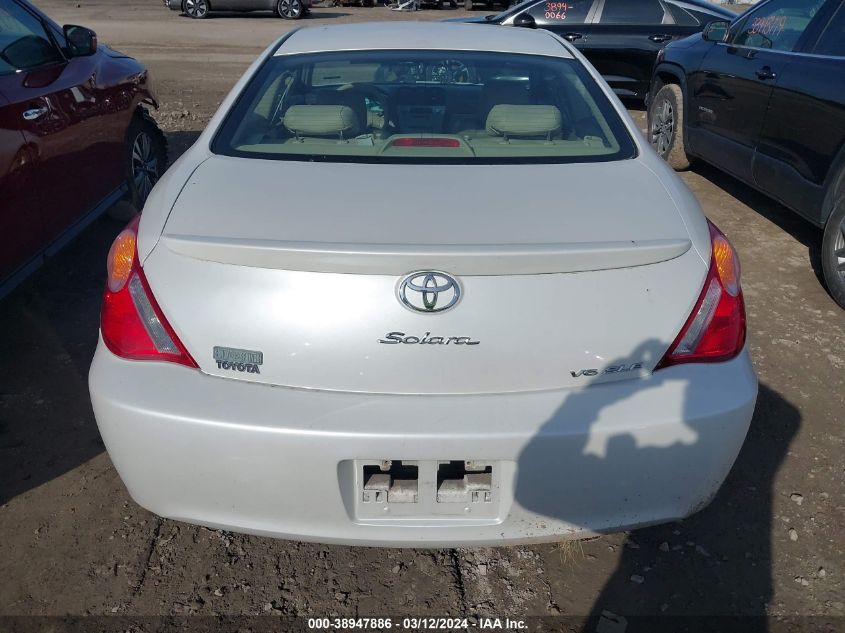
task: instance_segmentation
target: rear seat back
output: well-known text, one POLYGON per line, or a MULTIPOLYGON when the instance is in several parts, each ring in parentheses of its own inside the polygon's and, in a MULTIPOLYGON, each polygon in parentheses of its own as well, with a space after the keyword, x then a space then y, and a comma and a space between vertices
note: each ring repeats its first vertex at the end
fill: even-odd
POLYGON ((546 105, 520 105, 501 104, 493 106, 486 119, 486 133, 492 136, 554 139, 560 136, 562 127, 562 118, 560 110, 556 106, 546 105))
MULTIPOLYGON (((340 105, 350 107, 356 116, 358 122, 359 130, 365 130, 367 126, 367 118, 368 114, 365 96, 361 93, 353 89, 354 90, 322 90, 307 96, 314 99, 313 103, 319 105, 340 105)), ((306 103, 312 103, 310 99, 306 97, 306 103)))

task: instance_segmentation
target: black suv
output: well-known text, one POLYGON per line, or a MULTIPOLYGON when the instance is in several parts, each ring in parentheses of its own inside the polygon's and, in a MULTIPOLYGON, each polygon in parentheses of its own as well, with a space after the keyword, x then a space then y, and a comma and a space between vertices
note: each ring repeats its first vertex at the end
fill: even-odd
POLYGON ((674 169, 687 169, 692 158, 701 158, 777 200, 824 230, 821 258, 826 282, 833 298, 845 308, 845 0, 767 0, 730 22, 712 22, 703 33, 666 46, 658 56, 647 101, 649 141, 674 169))

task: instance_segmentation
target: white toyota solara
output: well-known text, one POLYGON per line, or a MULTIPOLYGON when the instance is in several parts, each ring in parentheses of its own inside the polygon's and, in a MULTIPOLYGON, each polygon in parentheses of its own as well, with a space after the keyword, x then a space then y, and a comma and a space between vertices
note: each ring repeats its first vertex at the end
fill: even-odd
POLYGON ((571 45, 546 31, 437 23, 381 23, 294 30, 271 46, 240 80, 196 143, 158 182, 140 218, 118 235, 109 254, 100 340, 90 373, 90 392, 99 428, 114 465, 136 502, 160 515, 203 525, 284 538, 367 545, 434 546, 517 543, 578 537, 685 517, 706 505, 719 488, 744 442, 758 387, 745 344, 745 314, 736 253, 672 170, 652 151, 608 86, 571 45))

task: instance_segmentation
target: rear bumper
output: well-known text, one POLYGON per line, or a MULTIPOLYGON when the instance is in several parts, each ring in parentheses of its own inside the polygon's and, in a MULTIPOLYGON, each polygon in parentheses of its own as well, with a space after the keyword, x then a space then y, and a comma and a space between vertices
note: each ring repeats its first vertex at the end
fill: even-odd
POLYGON ((746 351, 728 363, 678 366, 661 370, 651 377, 573 390, 494 395, 414 396, 332 392, 272 387, 213 377, 176 365, 127 361, 114 357, 100 342, 90 372, 90 390, 96 419, 112 461, 135 501, 161 516, 225 529, 299 540, 382 546, 463 546, 534 542, 579 537, 685 517, 707 505, 724 480, 744 440, 756 400, 757 382, 746 351), (469 504, 459 512, 436 513, 434 481, 424 482, 423 471, 439 460, 478 460, 493 464, 495 503, 479 510, 469 504), (360 460, 420 460, 420 506, 435 510, 408 513, 408 505, 361 506, 360 460))

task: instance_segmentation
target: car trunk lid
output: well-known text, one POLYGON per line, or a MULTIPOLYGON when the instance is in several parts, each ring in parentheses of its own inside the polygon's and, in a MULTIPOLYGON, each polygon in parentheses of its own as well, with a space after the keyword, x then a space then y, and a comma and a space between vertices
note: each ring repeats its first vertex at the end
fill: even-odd
POLYGON ((379 165, 269 161, 213 157, 196 170, 176 202, 158 245, 144 264, 149 281, 170 322, 204 372, 225 377, 294 387, 392 393, 478 393, 559 388, 640 376, 654 367, 685 321, 708 267, 695 250, 674 203, 652 171, 635 161, 562 165, 379 165), (463 292, 455 308, 436 314, 414 312, 398 301, 397 286, 407 273, 419 270, 442 271, 456 279, 463 292), (214 348, 261 353, 261 364, 245 371, 221 361, 214 348))

